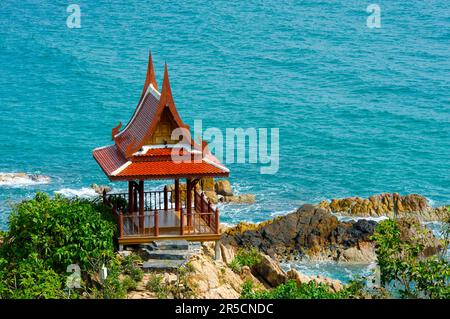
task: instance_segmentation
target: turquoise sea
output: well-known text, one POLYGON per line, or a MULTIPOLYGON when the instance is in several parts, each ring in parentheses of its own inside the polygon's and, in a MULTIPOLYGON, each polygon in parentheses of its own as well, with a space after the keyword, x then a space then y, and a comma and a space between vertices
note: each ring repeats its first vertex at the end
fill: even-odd
MULTIPOLYGON (((38 173, 50 176, 53 180, 47 184, 0 184, 0 228, 5 228, 11 203, 31 196, 38 190, 68 194, 90 195, 89 185, 109 183, 91 155, 93 148, 110 143, 111 129, 120 121, 127 122, 137 104, 145 78, 148 50, 152 50, 158 81, 161 86, 164 62, 168 63, 175 102, 184 121, 193 127, 194 120, 203 120, 203 128, 280 128, 280 169, 276 175, 260 175, 260 164, 229 164, 232 183, 240 193, 256 193, 257 204, 244 206, 230 205, 221 207, 223 222, 234 223, 242 220, 259 221, 293 210, 303 203, 336 197, 365 196, 382 192, 419 193, 428 197, 433 205, 450 204, 450 1, 441 0, 375 1, 381 7, 381 29, 369 29, 366 24, 368 2, 355 0, 305 1, 126 1, 20 1, 2 0, 0 6, 0 173, 17 172, 38 173), (67 7, 72 2, 81 7, 81 29, 69 29, 66 25, 67 7)), ((113 188, 123 189, 126 185, 118 183, 113 188)))

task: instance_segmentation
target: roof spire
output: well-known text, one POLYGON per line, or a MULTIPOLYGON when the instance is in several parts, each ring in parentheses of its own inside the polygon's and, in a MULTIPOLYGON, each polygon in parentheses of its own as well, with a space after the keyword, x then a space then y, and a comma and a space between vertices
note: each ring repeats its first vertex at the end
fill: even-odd
POLYGON ((162 84, 160 103, 163 103, 165 107, 165 105, 172 104, 174 107, 174 103, 170 85, 167 63, 165 63, 163 85, 162 84))
POLYGON ((141 97, 144 95, 147 90, 149 85, 152 84, 155 89, 158 90, 158 88, 156 80, 155 75, 152 58, 152 54, 150 50, 149 54, 147 71, 146 78, 143 90, 141 97))

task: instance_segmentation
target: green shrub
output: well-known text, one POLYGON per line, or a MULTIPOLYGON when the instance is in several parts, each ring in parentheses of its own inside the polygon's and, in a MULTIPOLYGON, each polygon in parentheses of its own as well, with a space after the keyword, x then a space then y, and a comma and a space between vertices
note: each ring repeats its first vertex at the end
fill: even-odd
POLYGON ((129 276, 126 276, 122 281, 123 288, 128 292, 129 291, 136 290, 137 288, 137 283, 134 279, 129 276))
POLYGON ((237 252, 236 256, 234 258, 230 263, 229 266, 234 272, 238 273, 240 272, 242 267, 245 266, 252 267, 260 263, 261 261, 261 256, 259 251, 254 247, 253 247, 249 249, 244 248, 240 248, 237 252))
POLYGON ((129 254, 131 255, 126 256, 122 262, 121 265, 122 271, 125 275, 129 275, 135 282, 138 282, 142 280, 144 273, 140 267, 139 268, 138 263, 142 262, 142 260, 140 256, 133 254, 129 254))
POLYGON ((165 284, 164 279, 162 275, 155 274, 151 274, 146 285, 146 287, 149 291, 154 292, 159 299, 167 299, 170 291, 170 288, 165 284))
POLYGON ((378 264, 380 268, 381 278, 383 285, 391 284, 395 287, 400 286, 398 289, 401 297, 408 298, 450 298, 450 266, 448 261, 437 256, 423 257, 424 246, 421 244, 403 242, 400 238, 400 230, 396 221, 392 220, 387 220, 378 224, 371 239, 375 241, 378 264))
POLYGON ((250 280, 244 283, 240 298, 243 299, 332 299, 339 298, 340 295, 332 292, 328 286, 311 281, 307 284, 303 284, 298 287, 294 280, 290 280, 286 283, 278 286, 271 290, 263 291, 254 291, 253 284, 250 280))
POLYGON ((83 289, 95 289, 89 275, 97 274, 102 264, 108 265, 114 257, 114 247, 113 240, 116 229, 115 225, 112 221, 111 210, 104 205, 78 199, 68 199, 58 196, 52 199, 46 193, 37 193, 34 199, 24 201, 15 206, 9 218, 9 230, 0 246, 0 262, 2 267, 0 271, 0 298, 59 298, 67 296, 71 298, 78 298, 83 289), (89 284, 81 289, 68 291, 65 287, 66 279, 71 274, 66 272, 68 265, 76 264, 81 268, 82 284, 89 284))

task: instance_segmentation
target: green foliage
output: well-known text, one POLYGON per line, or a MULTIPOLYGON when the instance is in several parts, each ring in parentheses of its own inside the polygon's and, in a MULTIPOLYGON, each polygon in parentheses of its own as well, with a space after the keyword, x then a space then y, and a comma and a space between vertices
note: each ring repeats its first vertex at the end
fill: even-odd
POLYGON ((240 248, 237 253, 233 260, 230 262, 229 266, 234 272, 238 273, 240 272, 242 267, 245 266, 252 267, 260 263, 261 262, 261 258, 260 253, 255 247, 249 248, 251 249, 240 248))
POLYGON ((333 299, 340 298, 342 294, 332 292, 328 286, 311 281, 308 283, 298 286, 294 280, 290 280, 286 283, 278 286, 271 290, 255 291, 251 281, 246 281, 243 286, 240 298, 243 299, 333 299))
POLYGON ((137 283, 134 279, 129 276, 126 276, 122 281, 123 288, 128 292, 129 291, 136 290, 137 288, 137 283))
POLYGON ((130 289, 130 282, 125 282, 125 285, 120 279, 121 270, 121 266, 120 261, 116 258, 112 258, 107 266, 108 270, 108 275, 106 279, 98 285, 91 288, 89 296, 90 298, 101 299, 118 299, 126 297, 127 289, 130 289))
POLYGON ((386 284, 401 285, 399 291, 401 296, 405 298, 450 298, 450 267, 449 262, 442 258, 436 256, 428 257, 423 257, 423 252, 424 248, 422 244, 405 242, 400 239, 400 230, 396 221, 392 220, 387 220, 378 224, 372 237, 376 244, 376 250, 378 262, 380 269, 382 283, 386 284))
POLYGON ((138 265, 138 263, 142 262, 142 260, 139 256, 134 254, 129 254, 131 255, 126 256, 122 262, 121 264, 122 272, 126 275, 127 275, 136 282, 138 282, 142 280, 144 274, 142 270, 138 265))
POLYGON ((99 271, 99 264, 107 265, 114 257, 114 248, 113 239, 116 227, 111 220, 112 216, 108 207, 100 204, 78 199, 71 200, 58 196, 52 199, 46 193, 37 193, 34 199, 24 201, 15 206, 9 218, 9 230, 0 246, 0 298, 61 298, 65 297, 78 298, 83 289, 89 289, 90 287, 70 291, 65 287, 66 279, 71 274, 66 272, 68 265, 76 264, 80 267, 83 278, 82 284, 92 285, 92 281, 89 276, 99 271))
POLYGON ((146 287, 149 291, 154 292, 159 299, 167 299, 170 292, 170 290, 169 286, 165 284, 164 279, 162 275, 155 274, 151 274, 146 285, 146 287))
POLYGON ((128 201, 124 198, 119 196, 115 196, 110 199, 111 204, 115 204, 117 208, 121 209, 122 210, 128 207, 128 201))

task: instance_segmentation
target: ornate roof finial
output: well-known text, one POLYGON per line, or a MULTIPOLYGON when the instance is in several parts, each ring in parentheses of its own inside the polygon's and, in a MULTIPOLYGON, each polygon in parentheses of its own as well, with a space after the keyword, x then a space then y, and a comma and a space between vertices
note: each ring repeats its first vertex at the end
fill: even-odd
POLYGON ((155 73, 152 60, 152 55, 150 50, 149 54, 147 71, 146 78, 142 94, 141 95, 141 99, 147 90, 149 85, 152 84, 155 89, 158 90, 158 86, 156 80, 155 73))
POLYGON ((160 103, 164 103, 164 106, 170 105, 174 106, 174 103, 170 85, 167 63, 165 63, 163 85, 162 84, 160 103))

